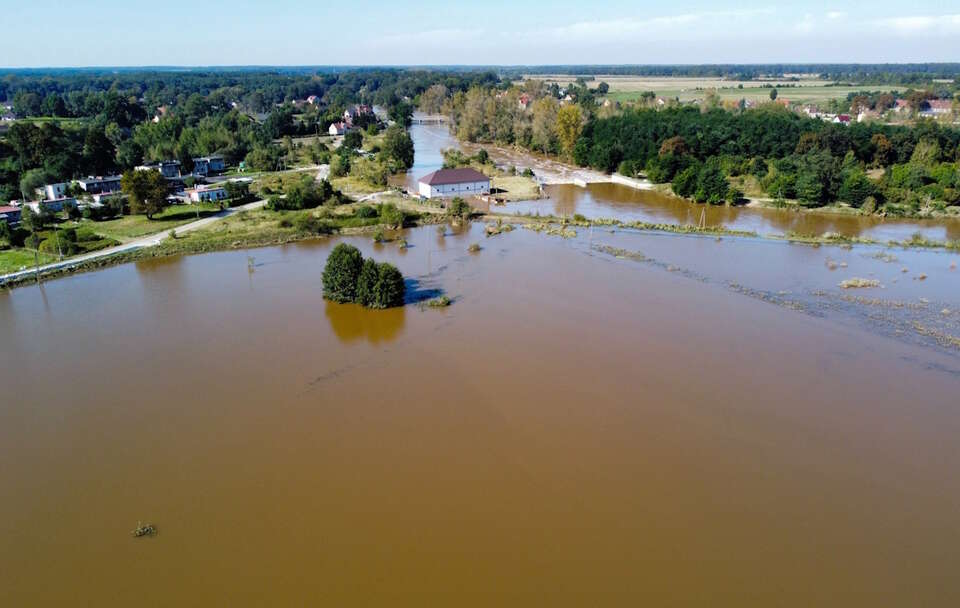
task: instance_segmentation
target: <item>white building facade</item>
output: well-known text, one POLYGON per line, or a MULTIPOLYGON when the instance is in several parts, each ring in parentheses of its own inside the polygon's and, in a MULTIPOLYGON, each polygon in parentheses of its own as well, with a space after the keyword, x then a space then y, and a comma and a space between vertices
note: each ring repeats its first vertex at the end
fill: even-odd
POLYGON ((459 169, 443 169, 432 173, 419 179, 418 192, 423 198, 436 198, 483 195, 490 194, 490 179, 482 173, 470 168, 463 168, 459 169))

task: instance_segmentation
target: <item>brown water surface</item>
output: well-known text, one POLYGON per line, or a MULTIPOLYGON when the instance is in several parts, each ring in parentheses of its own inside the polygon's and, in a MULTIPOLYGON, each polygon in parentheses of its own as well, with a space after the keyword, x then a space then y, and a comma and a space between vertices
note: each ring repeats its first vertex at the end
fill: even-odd
MULTIPOLYGON (((257 266, 249 273, 246 252, 229 252, 121 266, 0 295, 0 606, 581 605, 950 606, 960 602, 960 448, 960 361, 955 351, 908 332, 919 314, 931 325, 944 307, 960 311, 956 254, 896 251, 897 262, 880 260, 875 249, 810 248, 745 239, 710 239, 594 230, 569 241, 521 230, 486 240, 477 225, 440 236, 434 226, 408 231, 409 250, 352 239, 368 255, 395 263, 410 279, 411 301, 443 292, 455 299, 450 308, 371 311, 322 301, 320 274, 333 240, 254 250, 257 266), (874 316, 888 308, 846 302, 837 282, 851 276, 875 276, 886 285, 859 295, 919 305, 891 311, 891 332, 874 316), (138 519, 156 524, 156 538, 130 538, 138 519), (645 253, 644 260, 615 258, 601 246, 645 253), (769 303, 777 297, 794 299, 800 311, 769 303)), ((943 314, 942 331, 955 331, 957 318, 943 314)))

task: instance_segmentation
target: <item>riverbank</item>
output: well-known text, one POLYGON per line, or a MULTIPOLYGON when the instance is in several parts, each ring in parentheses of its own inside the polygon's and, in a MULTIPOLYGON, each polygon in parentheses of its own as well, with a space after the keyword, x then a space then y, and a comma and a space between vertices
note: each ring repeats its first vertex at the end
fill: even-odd
MULTIPOLYGON (((675 198, 696 207, 705 205, 675 194, 670 183, 655 183, 644 177, 633 178, 617 174, 607 174, 592 169, 576 166, 559 159, 519 148, 507 148, 490 144, 479 144, 467 142, 459 142, 463 149, 474 154, 483 148, 498 167, 514 167, 520 170, 528 168, 534 172, 539 183, 545 186, 566 185, 582 186, 598 183, 614 183, 642 191, 651 191, 675 198)), ((825 217, 840 215, 882 219, 888 217, 918 220, 960 220, 960 206, 954 205, 942 209, 930 206, 913 213, 903 210, 895 216, 878 213, 869 213, 841 202, 835 202, 820 206, 808 206, 797 200, 789 199, 779 201, 771 197, 761 196, 754 192, 748 192, 740 201, 729 206, 751 209, 789 211, 825 217)))

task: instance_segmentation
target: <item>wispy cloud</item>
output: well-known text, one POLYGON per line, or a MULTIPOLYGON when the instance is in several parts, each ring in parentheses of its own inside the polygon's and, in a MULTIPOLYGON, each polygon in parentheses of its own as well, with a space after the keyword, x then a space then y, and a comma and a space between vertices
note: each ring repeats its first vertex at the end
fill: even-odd
POLYGON ((774 13, 774 8, 761 8, 763 9, 724 11, 709 11, 649 17, 623 18, 608 20, 596 20, 582 21, 551 28, 538 32, 534 32, 535 35, 545 34, 559 39, 588 40, 607 40, 652 33, 664 34, 670 31, 682 30, 698 24, 712 20, 740 20, 774 13))
POLYGON ((875 20, 874 25, 903 35, 922 34, 949 34, 960 33, 960 14, 948 14, 944 15, 921 15, 892 17, 875 20))
POLYGON ((846 17, 848 13, 844 11, 830 11, 826 13, 826 19, 833 21, 842 19, 846 17))

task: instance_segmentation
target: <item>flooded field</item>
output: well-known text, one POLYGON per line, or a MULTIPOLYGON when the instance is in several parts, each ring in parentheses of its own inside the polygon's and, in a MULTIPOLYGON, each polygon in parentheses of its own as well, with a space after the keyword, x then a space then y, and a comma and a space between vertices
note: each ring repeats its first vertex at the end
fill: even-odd
POLYGON ((570 216, 580 214, 590 219, 613 218, 628 221, 698 225, 702 219, 707 226, 724 226, 731 229, 757 232, 759 234, 785 234, 791 232, 807 235, 822 235, 828 233, 836 233, 852 237, 866 237, 883 242, 909 240, 912 235, 918 232, 930 240, 960 240, 960 220, 903 220, 824 213, 804 213, 786 210, 700 205, 652 191, 643 191, 613 183, 593 183, 584 189, 570 184, 546 186, 546 199, 495 206, 490 210, 498 213, 555 215, 570 216))
MULTIPOLYGON (((786 210, 700 205, 652 191, 643 191, 612 183, 591 183, 588 188, 581 188, 568 183, 577 177, 590 182, 606 178, 602 175, 590 170, 568 166, 548 158, 535 156, 520 151, 486 146, 490 156, 499 167, 532 167, 545 185, 546 199, 511 203, 503 206, 484 207, 496 213, 568 216, 580 214, 590 219, 616 219, 627 221, 697 225, 703 220, 708 227, 722 225, 730 229, 752 231, 761 234, 784 234, 790 232, 817 236, 832 232, 851 237, 869 238, 883 242, 908 240, 915 232, 935 241, 960 240, 960 220, 914 220, 844 215, 832 213, 804 213, 786 210)), ((474 145, 461 145, 449 132, 446 125, 414 125, 411 129, 416 151, 415 165, 407 175, 394 181, 416 191, 418 178, 443 167, 442 149, 461 148, 473 154, 481 147, 474 145)))
POLYGON ((249 271, 246 251, 228 252, 125 265, 0 294, 0 587, 0 606, 130 605, 590 605, 851 605, 957 605, 960 589, 954 566, 960 559, 959 351, 944 337, 960 335, 960 256, 941 252, 802 246, 754 240, 592 230, 567 240, 521 229, 489 239, 476 224, 462 229, 427 227, 408 231, 409 249, 348 238, 368 255, 397 264, 410 280, 410 305, 383 313, 322 301, 320 275, 333 239, 254 250, 256 265, 249 271), (443 292, 455 300, 448 309, 423 309, 413 301, 443 292), (853 277, 876 279, 875 289, 843 290, 839 283, 853 277), (156 525, 157 537, 131 538, 138 519, 156 525))

